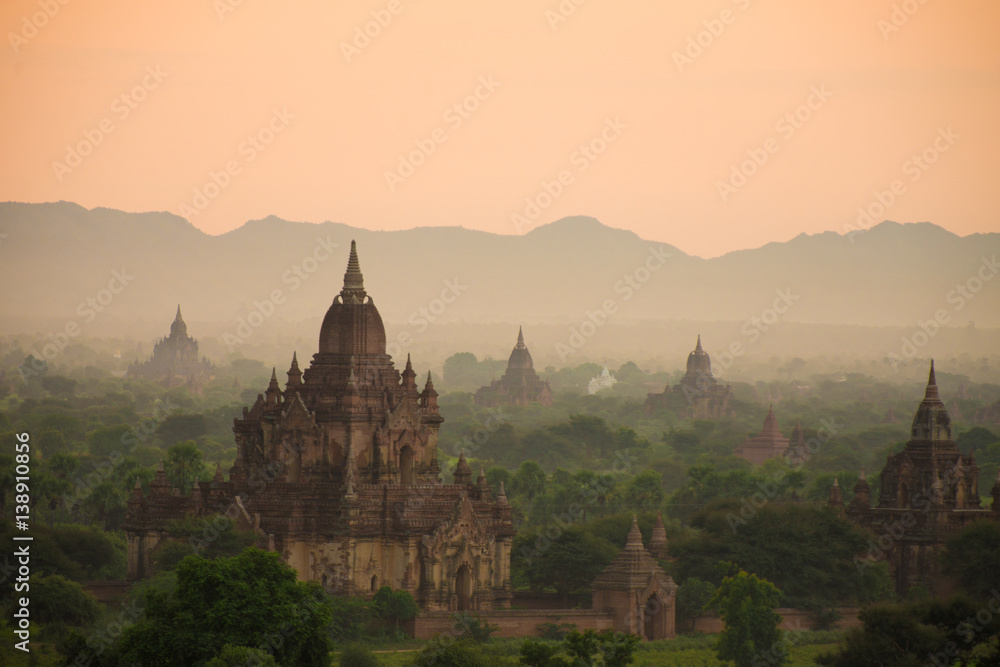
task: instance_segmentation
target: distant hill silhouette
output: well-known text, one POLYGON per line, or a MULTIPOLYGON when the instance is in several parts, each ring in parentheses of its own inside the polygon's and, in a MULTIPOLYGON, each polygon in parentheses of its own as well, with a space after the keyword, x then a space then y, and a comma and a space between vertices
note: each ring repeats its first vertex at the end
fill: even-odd
POLYGON ((851 239, 830 231, 705 260, 585 217, 564 218, 518 237, 448 227, 429 227, 387 232, 368 231, 330 222, 319 224, 289 222, 273 217, 251 221, 224 235, 208 236, 183 219, 170 213, 128 213, 61 202, 44 204, 0 203, 0 273, 5 291, 0 313, 8 331, 36 320, 79 319, 78 305, 107 286, 115 269, 135 277, 108 307, 118 321, 168 322, 179 302, 190 320, 231 322, 280 289, 285 300, 274 316, 290 322, 319 318, 340 288, 351 238, 357 240, 366 287, 387 321, 405 321, 421 306, 429 307, 452 280, 466 287, 440 317, 446 321, 543 323, 578 322, 613 298, 621 320, 741 321, 760 313, 776 299, 776 290, 790 289, 798 299, 783 317, 790 322, 909 327, 946 309, 953 325, 1000 326, 1000 276, 988 283, 958 311, 948 292, 973 277, 985 258, 1000 254, 1000 233, 958 236, 930 223, 904 224, 885 222, 851 239), (671 254, 662 269, 648 273, 642 268, 652 250, 671 254), (314 258, 326 256, 323 244, 340 245, 324 262, 314 258), (627 274, 642 287, 636 291, 623 286, 627 274))

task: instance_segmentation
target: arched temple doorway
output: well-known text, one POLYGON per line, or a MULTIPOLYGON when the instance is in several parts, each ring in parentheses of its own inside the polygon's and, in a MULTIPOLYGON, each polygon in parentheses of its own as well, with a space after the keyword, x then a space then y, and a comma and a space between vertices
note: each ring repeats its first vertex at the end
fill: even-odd
POLYGON ((643 628, 643 633, 646 639, 650 641, 660 639, 664 639, 668 637, 667 619, 667 606, 658 595, 652 594, 647 600, 644 607, 643 628))
POLYGON ((400 472, 400 483, 406 485, 413 484, 413 451, 411 447, 407 445, 402 448, 400 452, 399 466, 400 472))
POLYGON ((455 588, 457 597, 457 609, 461 611, 471 609, 472 582, 471 573, 468 565, 462 565, 457 571, 455 588))

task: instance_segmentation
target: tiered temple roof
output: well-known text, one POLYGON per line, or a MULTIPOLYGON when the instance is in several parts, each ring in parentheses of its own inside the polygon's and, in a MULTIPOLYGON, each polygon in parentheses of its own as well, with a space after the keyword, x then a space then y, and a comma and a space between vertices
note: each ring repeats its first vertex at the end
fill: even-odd
POLYGON ((497 407, 505 405, 525 406, 535 402, 547 407, 553 404, 553 395, 548 382, 539 378, 533 366, 533 360, 524 340, 522 328, 519 328, 517 341, 509 357, 507 368, 500 380, 494 380, 490 385, 481 387, 475 394, 475 404, 487 407, 497 407))
MULTIPOLYGON (((792 442, 780 432, 774 412, 770 406, 762 430, 757 436, 752 438, 748 437, 734 450, 734 455, 745 459, 756 465, 761 464, 768 459, 786 454, 792 442)), ((801 427, 798 434, 801 436, 801 427)))

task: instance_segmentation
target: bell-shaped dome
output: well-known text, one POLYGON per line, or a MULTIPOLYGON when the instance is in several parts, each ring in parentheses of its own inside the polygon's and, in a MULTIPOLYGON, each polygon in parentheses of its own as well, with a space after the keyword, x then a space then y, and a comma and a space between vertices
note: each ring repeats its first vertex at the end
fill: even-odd
POLYGON ((533 360, 524 342, 522 329, 519 326, 519 332, 517 342, 508 360, 508 369, 533 369, 533 360))
POLYGON ((342 290, 334 299, 324 318, 319 335, 319 354, 367 355, 386 354, 386 336, 383 322, 372 300, 365 291, 355 244, 352 240, 349 260, 342 290))
POLYGON ((690 353, 687 362, 687 373, 693 375, 695 374, 711 376, 711 363, 709 355, 703 350, 699 334, 695 350, 690 353))
POLYGON ((186 324, 183 320, 181 314, 180 306, 178 305, 177 311, 175 319, 171 325, 170 332, 170 337, 183 337, 187 336, 187 331, 186 324))
POLYGON ((922 400, 914 417, 911 429, 911 436, 913 440, 931 441, 950 441, 952 437, 950 417, 943 402, 940 398, 932 359, 924 400, 922 400))

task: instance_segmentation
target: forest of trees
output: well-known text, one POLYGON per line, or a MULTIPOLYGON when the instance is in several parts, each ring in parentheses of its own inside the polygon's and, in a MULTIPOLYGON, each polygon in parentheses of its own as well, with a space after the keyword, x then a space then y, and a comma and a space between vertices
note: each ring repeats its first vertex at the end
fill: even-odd
MULTIPOLYGON (((460 353, 448 359, 438 386, 443 423, 439 443, 443 480, 448 483, 461 450, 475 470, 481 464, 493 489, 504 481, 518 531, 511 559, 515 589, 578 599, 623 545, 634 514, 646 542, 659 513, 666 525, 670 557, 660 563, 678 582, 678 628, 682 630, 712 602, 731 573, 720 562, 773 584, 776 603, 827 614, 840 605, 865 605, 864 628, 849 634, 827 664, 905 664, 851 662, 864 651, 884 651, 904 640, 901 656, 947 645, 950 622, 989 599, 1000 576, 1000 538, 987 528, 973 527, 948 549, 944 562, 967 597, 957 601, 897 600, 884 564, 858 571, 852 559, 866 548, 869 535, 825 506, 835 476, 848 503, 862 467, 877 496, 879 471, 887 456, 902 449, 922 388, 854 374, 791 378, 785 383, 733 384, 736 418, 717 421, 688 420, 669 409, 645 415, 644 395, 676 380, 677 374, 649 375, 630 363, 613 370, 621 383, 592 396, 583 387, 602 367, 590 363, 549 372, 556 405, 494 408, 475 406, 471 392, 502 371, 505 363, 460 353), (777 458, 755 467, 732 453, 744 436, 759 432, 769 405, 761 397, 781 395, 773 407, 786 436, 798 420, 808 440, 831 429, 801 466, 777 458)), ((352 644, 398 639, 411 602, 388 589, 373 601, 336 599, 290 578, 288 572, 251 547, 253 538, 230 526, 198 554, 188 544, 202 523, 178 520, 169 528, 178 541, 157 552, 158 577, 134 586, 129 598, 136 610, 115 637, 89 641, 121 611, 100 606, 86 591, 82 582, 125 578, 125 538, 120 526, 136 480, 145 494, 160 463, 171 485, 186 493, 197 480, 210 480, 218 467, 226 476, 236 454, 231 421, 266 385, 271 370, 258 360, 232 358, 200 394, 116 376, 99 365, 46 365, 23 380, 17 370, 27 358, 19 348, 0 343, 0 440, 13 443, 16 433, 29 432, 32 440, 33 596, 47 600, 39 643, 69 657, 102 647, 90 664, 158 664, 150 656, 170 654, 194 664, 242 664, 256 650, 261 664, 326 664, 330 650, 366 653, 352 644), (256 615, 250 624, 264 628, 295 621, 297 641, 269 648, 260 636, 242 636, 222 618, 236 607, 256 615), (278 581, 265 602, 233 583, 217 601, 204 597, 210 581, 251 577, 278 581), (285 618, 279 601, 315 601, 308 614, 285 618), (192 624, 187 613, 219 621, 192 624)), ((939 371, 938 380, 953 415, 959 448, 974 451, 981 470, 980 492, 985 502, 1000 464, 1000 428, 967 419, 1000 397, 1000 385, 964 383, 963 398, 956 395, 961 377, 939 371)), ((581 637, 518 659, 516 649, 503 660, 569 660, 574 650, 615 651, 617 639, 581 637)), ((0 454, 0 538, 9 544, 14 493, 14 460, 10 450, 0 454)), ((0 581, 0 607, 12 605, 14 581, 5 574, 0 581)), ((976 644, 996 645, 996 620, 976 634, 976 644)), ((472 655, 486 650, 471 639, 458 648, 472 655)))

